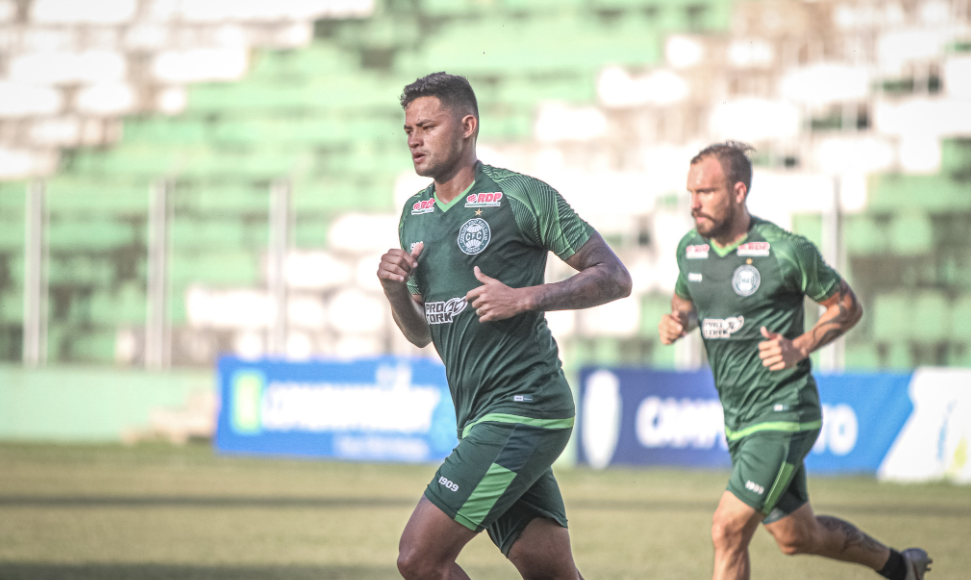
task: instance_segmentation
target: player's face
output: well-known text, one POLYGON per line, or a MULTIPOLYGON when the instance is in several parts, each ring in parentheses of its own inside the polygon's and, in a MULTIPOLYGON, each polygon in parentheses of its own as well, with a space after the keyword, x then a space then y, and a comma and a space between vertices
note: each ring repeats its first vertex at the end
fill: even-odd
POLYGON ((691 215, 695 220, 696 230, 703 238, 718 238, 729 231, 739 207, 733 189, 729 187, 720 162, 714 157, 707 157, 690 166, 687 184, 687 188, 691 195, 691 215))
POLYGON ((450 171, 458 162, 462 153, 463 130, 461 121, 450 111, 444 108, 438 98, 429 96, 417 98, 408 105, 405 111, 405 123, 404 128, 406 132, 415 170, 418 175, 435 178, 450 171))

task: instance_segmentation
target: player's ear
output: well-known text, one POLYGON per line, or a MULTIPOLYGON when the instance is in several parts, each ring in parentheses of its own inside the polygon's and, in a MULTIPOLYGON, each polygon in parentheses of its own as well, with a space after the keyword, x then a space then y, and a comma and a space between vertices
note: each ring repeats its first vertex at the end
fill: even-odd
POLYGON ((462 124, 463 136, 466 138, 473 137, 476 135, 478 127, 478 119, 473 115, 469 114, 464 116, 462 119, 462 124))
POLYGON ((740 204, 745 202, 747 195, 747 188, 744 183, 739 181, 735 183, 733 190, 733 194, 735 198, 736 203, 740 204))

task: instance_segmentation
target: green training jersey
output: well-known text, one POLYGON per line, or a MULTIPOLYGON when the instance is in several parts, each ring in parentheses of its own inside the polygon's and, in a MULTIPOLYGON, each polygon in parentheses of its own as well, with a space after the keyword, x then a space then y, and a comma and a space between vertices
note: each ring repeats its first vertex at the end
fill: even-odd
POLYGON ((473 185, 446 205, 436 199, 434 183, 408 200, 401 215, 399 234, 401 248, 410 253, 417 243, 424 242, 416 270, 408 281, 411 293, 421 295, 434 346, 443 360, 460 430, 483 418, 550 426, 571 423, 575 413, 572 394, 561 369, 557 346, 549 330, 543 312, 525 312, 506 320, 483 323, 465 300, 467 292, 482 285, 472 271, 477 265, 482 273, 514 288, 543 284, 549 250, 566 261, 589 239, 593 229, 582 220, 553 188, 537 179, 478 163, 473 185))
POLYGON ((795 431, 817 427, 822 415, 818 395, 808 357, 789 370, 771 371, 762 365, 758 345, 766 339, 759 333, 762 326, 791 340, 804 333, 804 295, 818 302, 835 295, 840 285, 840 275, 824 262, 817 248, 805 238, 786 231, 772 223, 753 217, 747 236, 731 246, 721 249, 693 230, 683 237, 676 252, 680 272, 675 289, 676 295, 693 302, 698 314, 699 325, 724 411, 725 425, 730 438, 757 424, 765 428, 795 431))

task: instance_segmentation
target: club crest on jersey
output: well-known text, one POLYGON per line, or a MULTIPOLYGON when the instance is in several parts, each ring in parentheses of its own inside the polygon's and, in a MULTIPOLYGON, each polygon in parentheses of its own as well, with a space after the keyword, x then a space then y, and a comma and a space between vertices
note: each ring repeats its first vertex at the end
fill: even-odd
POLYGON ((475 255, 481 253, 487 246, 491 238, 491 230, 489 225, 484 219, 478 218, 473 218, 464 223, 461 227, 457 239, 457 243, 462 252, 468 255, 475 255))
POLYGON ((748 265, 742 265, 735 270, 732 280, 732 285, 735 292, 739 295, 745 297, 754 294, 759 287, 760 283, 760 273, 754 266, 748 265))
POLYGON ((489 192, 487 193, 483 193, 471 194, 467 196, 465 207, 500 207, 500 201, 504 194, 501 192, 489 192))
POLYGON ((411 215, 418 215, 430 213, 434 212, 434 207, 435 201, 433 197, 432 199, 424 200, 419 201, 413 204, 412 208, 411 215))
POLYGON ((724 319, 703 319, 701 327, 703 337, 707 339, 717 339, 730 338, 732 334, 741 329, 744 323, 744 317, 740 316, 724 319))
POLYGON ((690 245, 686 247, 686 259, 707 259, 710 247, 707 243, 700 245, 690 245))
POLYGON ((431 302, 425 303, 425 313, 426 319, 429 324, 451 324, 456 316, 466 309, 467 303, 465 297, 456 297, 447 301, 431 302))
POLYGON ((767 242, 748 242, 737 247, 737 256, 760 257, 770 256, 770 244, 767 242))

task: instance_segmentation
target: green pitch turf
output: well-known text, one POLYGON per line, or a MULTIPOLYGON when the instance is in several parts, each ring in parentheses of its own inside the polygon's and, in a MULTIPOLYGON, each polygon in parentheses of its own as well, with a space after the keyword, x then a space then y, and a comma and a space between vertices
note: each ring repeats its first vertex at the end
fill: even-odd
MULTIPOLYGON (((176 447, 165 445, 105 446, 0 444, 0 579, 117 580, 123 579, 246 580, 268 579, 375 580, 399 578, 394 565, 399 534, 435 467, 227 457, 214 454, 206 445, 176 447)), ((557 472, 567 504, 576 561, 587 579, 702 579, 710 577, 711 553, 708 528, 711 514, 724 487, 726 473, 677 470, 620 469, 597 472, 584 469, 562 469, 557 472)), ((810 490, 817 511, 848 519, 894 547, 920 546, 929 550, 936 562, 929 580, 971 578, 971 488, 944 484, 900 485, 878 483, 871 478, 810 478, 810 490)), ((758 531, 752 547, 753 579, 878 579, 867 569, 808 557, 781 556, 766 532, 758 531)), ((475 579, 518 578, 515 570, 483 534, 468 546, 458 560, 475 579)))

